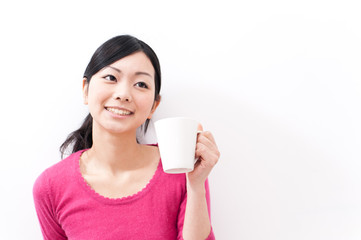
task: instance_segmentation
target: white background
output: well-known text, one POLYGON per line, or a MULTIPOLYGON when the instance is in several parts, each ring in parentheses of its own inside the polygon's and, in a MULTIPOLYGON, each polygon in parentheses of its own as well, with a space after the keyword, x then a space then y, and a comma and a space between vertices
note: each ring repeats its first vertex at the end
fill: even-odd
POLYGON ((157 53, 160 59, 163 75, 162 102, 156 117, 181 116, 193 117, 203 123, 205 129, 213 132, 222 154, 220 161, 210 176, 213 226, 217 239, 275 240, 320 239, 361 239, 361 81, 361 8, 356 1, 313 0, 295 1, 267 0, 233 1, 23 1, 0 2, 0 71, 0 99, 1 109, 0 141, 1 153, 0 180, 0 239, 42 239, 32 199, 32 186, 37 176, 46 168, 60 160, 59 147, 69 133, 79 127, 87 112, 87 107, 82 104, 81 88, 83 72, 95 49, 107 39, 120 34, 131 34, 147 42, 157 53))

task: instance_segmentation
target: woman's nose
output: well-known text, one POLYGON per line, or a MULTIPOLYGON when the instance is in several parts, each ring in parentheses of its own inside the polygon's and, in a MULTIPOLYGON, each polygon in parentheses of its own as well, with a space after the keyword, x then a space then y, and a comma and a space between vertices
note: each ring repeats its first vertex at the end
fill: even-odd
POLYGON ((124 83, 125 81, 123 83, 119 83, 116 87, 114 93, 114 99, 119 100, 123 102, 131 102, 132 100, 130 88, 131 87, 127 85, 129 84, 124 83))

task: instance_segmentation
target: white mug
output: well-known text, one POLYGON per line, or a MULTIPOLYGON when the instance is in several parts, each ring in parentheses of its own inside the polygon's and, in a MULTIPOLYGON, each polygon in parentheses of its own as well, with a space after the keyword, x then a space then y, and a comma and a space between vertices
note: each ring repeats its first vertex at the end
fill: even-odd
POLYGON ((195 162, 195 152, 197 136, 198 122, 192 119, 180 117, 176 117, 174 118, 167 118, 159 120, 154 123, 155 130, 157 138, 160 155, 164 172, 173 174, 182 173, 193 171, 195 162))

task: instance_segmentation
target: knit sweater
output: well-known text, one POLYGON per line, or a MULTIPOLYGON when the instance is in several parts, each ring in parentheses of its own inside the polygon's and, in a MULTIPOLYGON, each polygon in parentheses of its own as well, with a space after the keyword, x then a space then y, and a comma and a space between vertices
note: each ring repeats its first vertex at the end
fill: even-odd
MULTIPOLYGON (((84 149, 73 154, 44 171, 36 180, 33 190, 34 202, 44 239, 55 240, 69 239, 74 240, 85 240, 100 239, 105 240, 124 239, 128 240, 135 239, 182 239, 182 232, 187 198, 185 174, 167 174, 163 172, 161 160, 152 178, 144 188, 135 194, 126 197, 114 199, 103 197, 90 187, 82 176, 79 163, 80 157, 84 149)), ((208 205, 208 211, 210 214, 210 200, 208 182, 206 180, 206 197, 208 205)), ((215 239, 212 229, 207 239, 215 239)))

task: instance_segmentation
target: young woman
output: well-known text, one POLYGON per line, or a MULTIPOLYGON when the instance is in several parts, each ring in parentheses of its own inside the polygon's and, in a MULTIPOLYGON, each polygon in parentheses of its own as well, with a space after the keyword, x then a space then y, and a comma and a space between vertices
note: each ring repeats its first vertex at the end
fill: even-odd
POLYGON ((109 239, 214 239, 210 218, 209 192, 207 178, 219 158, 217 146, 211 133, 206 131, 200 133, 197 138, 196 155, 199 159, 192 172, 185 174, 167 174, 162 171, 162 165, 157 145, 140 145, 136 138, 136 131, 140 126, 146 131, 149 122, 160 102, 161 73, 157 56, 147 44, 131 36, 124 35, 111 38, 97 49, 87 67, 83 78, 83 91, 84 103, 89 106, 89 113, 80 129, 71 133, 61 147, 62 155, 69 148, 71 155, 44 171, 35 182, 33 191, 35 204, 44 239, 72 239, 76 240, 109 239))

